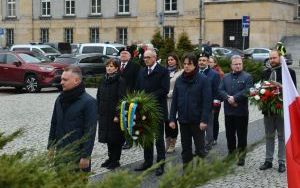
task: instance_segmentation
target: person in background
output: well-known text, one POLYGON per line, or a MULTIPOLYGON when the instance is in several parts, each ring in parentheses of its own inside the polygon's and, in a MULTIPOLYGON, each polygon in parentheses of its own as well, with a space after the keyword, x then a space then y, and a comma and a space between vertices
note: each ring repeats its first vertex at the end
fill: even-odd
POLYGON ((237 153, 239 159, 237 165, 240 166, 244 166, 245 162, 247 142, 248 124, 249 115, 248 104, 248 99, 247 94, 254 83, 251 75, 243 70, 243 62, 241 56, 237 55, 233 55, 231 58, 231 72, 226 74, 221 81, 219 88, 220 97, 224 102, 225 126, 226 131, 227 145, 229 154, 237 153), (237 141, 235 140, 237 135, 237 141))
MULTIPOLYGON (((120 76, 125 80, 126 84, 126 91, 130 93, 131 91, 132 93, 135 88, 137 77, 139 73, 140 67, 140 65, 131 61, 131 55, 129 51, 125 47, 120 53, 120 76)), ((122 149, 127 149, 131 148, 130 142, 129 141, 125 141, 124 146, 123 144, 122 149)))
MULTIPOLYGON (((156 99, 160 105, 163 112, 163 120, 159 123, 158 127, 158 131, 156 136, 155 143, 157 151, 157 162, 164 161, 165 159, 165 155, 164 132, 164 123, 167 119, 167 95, 169 91, 170 83, 169 73, 166 68, 157 63, 157 55, 154 49, 147 49, 144 54, 144 59, 146 67, 141 70, 137 82, 136 89, 139 91, 144 91, 147 93, 153 94, 156 99)), ((135 171, 143 171, 151 167, 153 163, 153 145, 144 148, 144 163, 140 166, 135 169, 135 171)), ((155 175, 160 177, 164 172, 164 164, 162 164, 156 169, 155 175)))
POLYGON ((177 118, 180 125, 180 129, 182 150, 181 154, 184 168, 188 163, 192 161, 193 157, 192 146, 192 141, 194 140, 196 156, 204 158, 206 156, 205 145, 205 134, 204 130, 208 127, 207 126, 209 119, 209 115, 211 107, 211 89, 210 83, 205 75, 199 73, 197 58, 194 54, 190 53, 184 56, 183 68, 184 70, 182 74, 176 80, 174 88, 170 114, 170 121, 169 126, 173 129, 175 129, 177 125, 176 126, 177 118))
MULTIPOLYGON (((218 136, 219 132, 219 115, 221 107, 221 100, 219 95, 217 98, 213 100, 213 139, 214 137, 213 145, 216 145, 217 143, 218 136)), ((218 73, 221 79, 224 77, 224 73, 221 68, 218 64, 216 57, 210 56, 209 61, 209 66, 218 73)))
POLYGON ((206 130, 206 149, 209 150, 211 149, 214 142, 213 130, 214 126, 214 119, 213 114, 214 116, 213 109, 213 101, 218 100, 219 100, 218 88, 220 83, 220 77, 218 73, 209 67, 209 54, 203 53, 201 53, 198 58, 199 72, 200 74, 204 74, 208 79, 210 81, 212 92, 211 90, 212 97, 212 101, 210 110, 210 114, 209 119, 208 126, 206 130))
POLYGON ((98 141, 101 143, 106 143, 108 150, 108 158, 105 162, 101 164, 101 167, 104 167, 108 169, 114 169, 120 166, 119 162, 121 154, 122 146, 125 140, 125 139, 120 127, 119 112, 117 109, 120 100, 125 94, 126 90, 125 81, 120 75, 118 71, 119 69, 119 64, 112 58, 107 60, 106 65, 106 73, 104 79, 99 86, 97 92, 98 114, 98 126, 99 124, 98 133, 98 141))
MULTIPOLYGON (((182 72, 180 62, 178 57, 175 53, 172 53, 168 54, 166 62, 166 68, 168 69, 170 77, 170 88, 169 92, 167 96, 168 114, 168 116, 169 118, 171 106, 173 94, 173 91, 176 79, 182 74, 182 72)), ((175 151, 175 147, 178 134, 178 127, 176 122, 175 121, 176 125, 175 129, 170 128, 169 125, 169 120, 165 122, 165 126, 166 144, 166 152, 168 153, 172 153, 175 151)))
MULTIPOLYGON (((260 170, 264 170, 272 168, 273 157, 274 153, 275 143, 275 135, 277 131, 278 138, 278 172, 281 173, 285 172, 286 168, 285 167, 285 145, 284 124, 284 120, 282 116, 269 113, 263 111, 264 117, 264 122, 266 138, 266 154, 265 161, 259 168, 260 170)), ((282 70, 280 58, 282 56, 280 52, 276 50, 271 50, 269 57, 271 68, 267 69, 263 71, 262 80, 269 81, 273 81, 282 84, 282 76, 281 72, 282 70)), ((296 78, 296 74, 293 69, 289 68, 289 71, 295 86, 297 88, 296 78)))
POLYGON ((52 116, 48 144, 47 148, 49 152, 49 156, 53 156, 55 151, 70 147, 75 155, 65 160, 66 163, 73 162, 79 167, 74 169, 86 172, 91 172, 91 156, 94 144, 97 122, 97 105, 96 100, 85 91, 85 88, 82 82, 82 73, 80 68, 71 64, 70 66, 66 67, 61 77, 62 92, 56 99, 52 116), (79 146, 76 142, 80 141, 79 146), (69 146, 73 144, 73 148, 69 146))

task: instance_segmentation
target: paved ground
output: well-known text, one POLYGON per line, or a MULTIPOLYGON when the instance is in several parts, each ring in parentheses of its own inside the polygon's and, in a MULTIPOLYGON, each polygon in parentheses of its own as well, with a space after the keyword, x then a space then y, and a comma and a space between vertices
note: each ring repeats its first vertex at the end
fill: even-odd
MULTIPOLYGON (((46 151, 47 140, 49 131, 50 120, 55 99, 58 95, 58 91, 49 89, 38 94, 16 94, 9 88, 0 88, 0 132, 11 133, 19 128, 26 128, 25 134, 21 137, 8 144, 0 153, 12 153, 24 148, 34 149, 37 151, 46 151)), ((286 173, 280 174, 277 171, 276 155, 273 169, 262 172, 257 169, 262 161, 263 163, 265 150, 263 143, 248 154, 245 167, 237 167, 235 173, 218 180, 213 180, 203 187, 286 187, 286 173)), ((248 140, 249 144, 262 139, 264 135, 262 121, 261 122, 262 114, 254 107, 250 107, 250 119, 248 140)), ((92 179, 101 179, 102 175, 109 171, 100 167, 101 163, 107 158, 107 150, 105 145, 95 142, 95 146, 92 158, 92 169, 97 175, 93 176, 92 179)), ((121 163, 123 168, 132 169, 142 161, 143 157, 143 153, 141 149, 135 147, 129 150, 122 151, 121 163)), ((223 112, 220 115, 220 138, 217 145, 212 151, 213 155, 226 156, 226 142, 224 134, 224 121, 223 112)), ((142 187, 157 187, 157 180, 155 176, 151 176, 149 179, 145 180, 142 187)), ((174 155, 180 163, 180 137, 177 146, 177 151, 174 155)), ((94 97, 96 93, 96 89, 86 89, 94 97)), ((300 76, 300 69, 296 68, 299 84, 300 76)))

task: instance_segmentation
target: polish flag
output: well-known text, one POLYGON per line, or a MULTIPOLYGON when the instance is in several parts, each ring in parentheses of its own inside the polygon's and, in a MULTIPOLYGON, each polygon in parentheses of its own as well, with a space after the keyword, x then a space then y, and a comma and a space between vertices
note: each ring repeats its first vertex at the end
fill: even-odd
POLYGON ((287 172, 288 188, 300 188, 300 98, 296 88, 295 87, 292 79, 289 73, 285 60, 281 56, 282 72, 282 78, 283 96, 284 118, 285 134, 286 154, 287 172))

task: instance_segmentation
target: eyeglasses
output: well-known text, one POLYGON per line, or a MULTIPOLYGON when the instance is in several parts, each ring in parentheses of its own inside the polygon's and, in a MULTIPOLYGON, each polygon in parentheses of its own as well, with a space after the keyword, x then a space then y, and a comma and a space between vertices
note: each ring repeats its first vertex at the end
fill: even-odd
POLYGON ((150 59, 152 57, 148 56, 144 56, 144 59, 150 59))

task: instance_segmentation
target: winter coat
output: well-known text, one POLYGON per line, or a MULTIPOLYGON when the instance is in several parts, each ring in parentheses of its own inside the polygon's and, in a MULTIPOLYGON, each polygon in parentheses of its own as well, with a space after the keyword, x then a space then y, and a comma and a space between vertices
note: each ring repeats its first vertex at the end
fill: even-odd
POLYGON ((79 99, 72 103, 64 111, 61 103, 60 96, 56 100, 53 112, 49 137, 48 145, 48 149, 54 145, 52 144, 57 144, 57 149, 62 148, 73 143, 74 142, 82 139, 83 142, 78 147, 74 148, 78 153, 79 151, 80 158, 85 158, 90 157, 93 149, 95 137, 97 122, 97 104, 95 99, 91 96, 85 92, 79 97, 79 99))
MULTIPOLYGON (((127 91, 132 92, 135 88, 137 78, 139 73, 140 67, 140 65, 131 61, 129 61, 126 66, 124 70, 120 74, 121 76, 126 82, 127 91)), ((121 62, 120 65, 121 67, 121 62)))
POLYGON ((98 87, 97 95, 98 113, 98 123, 99 127, 98 132, 98 141, 102 143, 122 144, 124 141, 124 136, 122 132, 120 126, 120 122, 116 123, 113 121, 114 117, 120 118, 118 107, 120 101, 124 96, 126 91, 126 87, 124 79, 119 76, 121 75, 117 74, 112 77, 106 77, 98 87))
POLYGON ((173 96, 170 115, 170 121, 176 122, 176 113, 178 113, 178 120, 180 123, 199 124, 202 122, 208 124, 209 114, 211 112, 212 102, 211 86, 208 78, 204 75, 196 73, 191 80, 186 79, 183 74, 176 80, 175 85, 173 92, 173 96))

